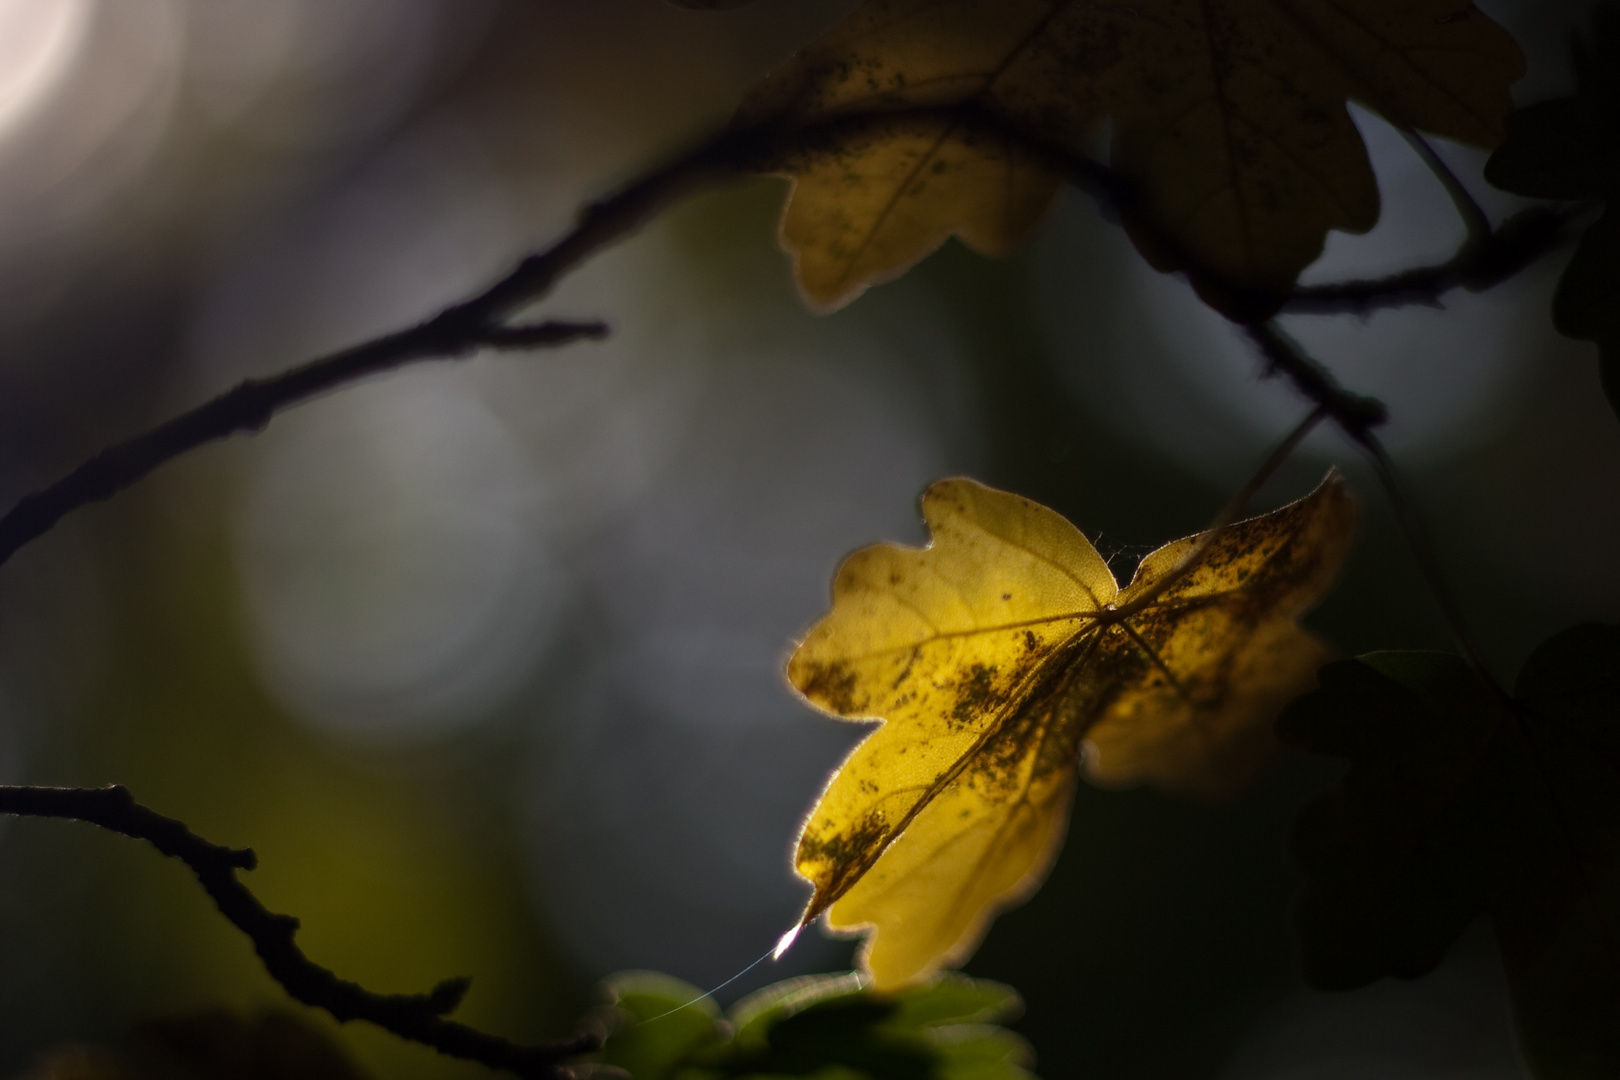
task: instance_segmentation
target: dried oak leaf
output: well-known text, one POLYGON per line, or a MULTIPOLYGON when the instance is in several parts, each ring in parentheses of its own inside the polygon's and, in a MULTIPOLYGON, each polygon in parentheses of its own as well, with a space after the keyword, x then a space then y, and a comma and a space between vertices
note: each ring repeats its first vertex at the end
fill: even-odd
POLYGON ((1560 633, 1542 644, 1523 666, 1511 702, 1496 697, 1459 657, 1437 653, 1383 653, 1329 665, 1320 671, 1320 688, 1289 706, 1278 726, 1284 742, 1351 761, 1346 779, 1302 813, 1293 845, 1309 881, 1296 911, 1308 973, 1324 989, 1352 989, 1384 976, 1417 977, 1432 969, 1463 930, 1482 914, 1490 918, 1501 948, 1523 1045, 1539 1077, 1590 1080, 1620 1076, 1620 767, 1620 627, 1586 624, 1560 633))
POLYGON ((1106 119, 1113 118, 1112 167, 1127 185, 1126 224, 1143 255, 1159 270, 1188 270, 1206 301, 1237 318, 1269 313, 1322 248, 1328 229, 1365 232, 1376 222, 1380 202, 1366 152, 1344 104, 1354 98, 1397 125, 1487 147, 1499 142, 1523 59, 1509 35, 1465 0, 990 0, 870 0, 764 81, 741 106, 739 122, 816 126, 848 115, 862 122, 808 134, 762 164, 794 178, 780 232, 809 305, 834 310, 873 284, 896 277, 955 233, 981 253, 1004 254, 1028 237, 1053 200, 1066 164, 1084 153, 1106 119))
POLYGON ((1553 304, 1554 327, 1567 336, 1599 343, 1602 381, 1612 407, 1620 414, 1620 6, 1609 4, 1597 8, 1590 40, 1575 42, 1576 95, 1524 107, 1510 116, 1507 139, 1487 162, 1485 177, 1498 188, 1537 198, 1605 201, 1605 214, 1587 229, 1560 282, 1553 304))
POLYGON ((1047 507, 966 479, 941 480, 924 493, 921 510, 934 538, 923 550, 884 544, 856 551, 837 570, 831 611, 813 627, 788 664, 788 679, 810 702, 839 717, 884 720, 846 759, 807 818, 796 850, 796 870, 816 887, 800 926, 825 913, 831 929, 873 929, 862 959, 880 990, 921 979, 971 953, 996 910, 1030 893, 1054 858, 1083 751, 1088 776, 1109 785, 1147 780, 1189 794, 1222 794, 1247 781, 1268 749, 1270 721, 1288 698, 1309 686, 1326 648, 1294 622, 1328 587, 1348 549, 1355 503, 1332 473, 1312 495, 1269 514, 1229 526, 1200 547, 1200 537, 1177 541, 1148 556, 1123 591, 1081 531, 1047 507))

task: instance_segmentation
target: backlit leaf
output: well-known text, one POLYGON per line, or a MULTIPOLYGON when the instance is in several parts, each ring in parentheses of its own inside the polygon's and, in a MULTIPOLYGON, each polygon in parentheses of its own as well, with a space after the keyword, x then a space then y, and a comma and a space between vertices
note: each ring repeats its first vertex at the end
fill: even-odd
POLYGON ((1459 934, 1482 913, 1491 919, 1503 955, 1523 1044, 1540 1077, 1585 1080, 1620 1074, 1620 846, 1620 628, 1589 623, 1558 634, 1536 650, 1521 673, 1511 702, 1496 697, 1459 657, 1442 654, 1376 654, 1322 668, 1319 689, 1292 704, 1278 727, 1285 740, 1310 750, 1350 759, 1348 776, 1301 815, 1294 846, 1310 880, 1297 912, 1309 975, 1325 988, 1353 988, 1387 975, 1413 978, 1433 969, 1459 934))
POLYGON ((1523 72, 1522 55, 1506 33, 1465 0, 1142 0, 1120 5, 1064 0, 870 0, 762 83, 744 103, 739 119, 806 124, 844 116, 870 116, 869 122, 787 148, 767 166, 794 178, 780 233, 811 306, 836 309, 873 283, 895 277, 954 234, 982 253, 1001 254, 1025 240, 1053 200, 1063 159, 1085 153, 1106 119, 1113 119, 1112 166, 1135 191, 1126 221, 1142 253, 1160 270, 1192 269, 1205 299, 1231 314, 1250 317, 1275 304, 1322 248, 1328 229, 1364 232, 1376 222, 1379 204, 1374 176, 1344 102, 1355 99, 1400 126, 1494 147, 1511 106, 1506 88, 1523 72))
POLYGON ((1129 588, 1119 590, 1105 563, 1079 530, 1048 508, 966 479, 939 481, 921 499, 933 542, 922 550, 882 544, 851 554, 836 574, 831 612, 811 630, 788 664, 788 678, 811 702, 840 717, 884 720, 844 761, 807 819, 796 853, 796 869, 816 887, 802 922, 824 913, 832 929, 873 928, 863 959, 880 989, 903 985, 967 956, 997 909, 1026 895, 1046 872, 1063 832, 1084 741, 1089 774, 1107 784, 1151 780, 1173 789, 1216 794, 1241 784, 1266 750, 1269 722, 1286 698, 1308 686, 1324 649, 1294 619, 1326 589, 1346 553, 1355 508, 1341 481, 1332 474, 1310 497, 1222 531, 1182 576, 1198 538, 1178 541, 1145 558, 1129 588))

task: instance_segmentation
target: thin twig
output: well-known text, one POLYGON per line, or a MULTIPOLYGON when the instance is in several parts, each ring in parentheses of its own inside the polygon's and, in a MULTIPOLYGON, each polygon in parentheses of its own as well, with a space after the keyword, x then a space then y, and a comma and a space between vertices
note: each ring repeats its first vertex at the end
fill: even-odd
POLYGON ((325 1010, 340 1022, 364 1020, 451 1057, 472 1061, 534 1080, 559 1080, 568 1074, 560 1065, 565 1059, 597 1049, 598 1040, 589 1034, 545 1046, 524 1046, 444 1018, 459 1005, 469 986, 467 978, 448 979, 421 996, 376 994, 310 961, 294 942, 298 919, 270 912, 236 877, 236 871, 254 869, 257 859, 251 850, 230 849, 204 840, 179 821, 161 815, 137 803, 125 787, 69 788, 0 785, 0 813, 84 821, 151 844, 160 852, 186 863, 223 915, 250 938, 268 973, 297 1001, 325 1010))
POLYGON ((1206 531, 1206 535, 1212 538, 1245 511, 1253 498, 1287 460, 1311 431, 1330 414, 1325 406, 1319 404, 1304 417, 1272 451, 1243 487, 1231 498, 1206 531))
POLYGON ((52 484, 20 499, 0 520, 0 565, 71 511, 122 491, 162 464, 198 446, 237 433, 261 430, 279 410, 357 379, 423 358, 464 356, 482 347, 533 347, 602 336, 607 330, 601 323, 546 323, 528 327, 506 326, 505 320, 547 294, 564 275, 595 253, 631 233, 676 197, 713 176, 728 175, 758 152, 763 136, 759 129, 727 129, 599 201, 584 206, 573 228, 551 247, 525 258, 496 283, 413 327, 387 334, 264 380, 252 380, 137 437, 106 450, 52 484))
POLYGON ((1367 452, 1420 570, 1452 636, 1468 663, 1494 692, 1505 701, 1509 696, 1480 658, 1417 513, 1400 488, 1393 465, 1373 429, 1384 422, 1385 410, 1380 402, 1345 391, 1332 376, 1271 322, 1244 327, 1267 360, 1267 374, 1284 374, 1301 393, 1332 417, 1344 433, 1367 452))
POLYGON ((1534 206, 1513 215, 1478 244, 1467 241, 1451 259, 1439 264, 1407 270, 1384 277, 1298 287, 1282 304, 1282 312, 1309 314, 1367 314, 1375 310, 1408 306, 1438 306, 1444 294, 1460 287, 1478 293, 1504 282, 1571 239, 1571 226, 1583 213, 1582 208, 1534 206))
POLYGON ((1303 396, 1325 411, 1352 439, 1359 442, 1387 419, 1387 410, 1379 400, 1344 390, 1327 370, 1313 360, 1273 322, 1246 324, 1243 329, 1260 351, 1266 362, 1262 377, 1282 376, 1288 379, 1303 396))
MULTIPOLYGON (((1239 307, 1249 306, 1268 315, 1274 311, 1323 314, 1366 314, 1377 309, 1410 306, 1438 306, 1443 295, 1459 287, 1479 293, 1502 283, 1572 239, 1572 225, 1590 212, 1590 205, 1532 206, 1511 216, 1495 230, 1457 179, 1437 156, 1433 162, 1452 196, 1469 227, 1469 234, 1452 257, 1439 264, 1410 269, 1380 278, 1297 286, 1283 297, 1262 295, 1224 278, 1139 209, 1143 197, 1132 182, 1099 161, 1070 152, 1066 147, 1013 128, 1009 132, 1077 187, 1092 196, 1110 219, 1127 224, 1134 238, 1158 250, 1204 293, 1228 297, 1239 307)), ((998 121, 976 118, 965 122, 970 127, 995 127, 998 121)), ((1416 145, 1432 154, 1426 143, 1418 139, 1416 145)))
POLYGON ((1371 461, 1419 568, 1456 644, 1469 664, 1496 696, 1510 708, 1514 708, 1511 697, 1482 660, 1444 575, 1433 545, 1416 510, 1404 493, 1388 454, 1377 437, 1370 433, 1358 440, 1371 461))
MULTIPOLYGON (((416 326, 391 333, 262 381, 248 381, 218 398, 100 454, 52 484, 20 499, 0 520, 0 564, 73 510, 116 494, 162 464, 199 445, 237 433, 258 431, 281 409, 364 376, 425 358, 462 356, 482 347, 534 347, 602 335, 601 324, 548 323, 526 328, 504 325, 513 314, 546 295, 563 276, 594 254, 636 230, 671 201, 707 181, 746 171, 777 172, 786 158, 828 147, 896 120, 897 111, 876 111, 801 122, 774 121, 728 128, 580 211, 576 225, 551 247, 527 257, 497 283, 416 326)), ((979 108, 960 107, 902 110, 906 116, 921 119, 944 117, 965 130, 988 130, 1018 142, 1071 182, 1093 194, 1108 211, 1181 265, 1196 285, 1257 309, 1326 312, 1364 312, 1380 307, 1432 303, 1452 287, 1486 288, 1517 272, 1564 240, 1572 214, 1538 207, 1513 219, 1472 252, 1461 252, 1448 263, 1379 280, 1302 288, 1286 298, 1258 296, 1210 271, 1136 209, 1139 200, 1132 185, 1108 167, 979 108)))
POLYGON ((1305 438, 1329 413, 1325 406, 1318 404, 1271 452, 1245 485, 1225 505, 1208 528, 1200 534, 1194 546, 1172 569, 1151 588, 1128 603, 1108 609, 1105 617, 1099 617, 1098 623, 1120 622, 1130 634, 1136 633, 1124 620, 1146 608, 1190 573, 1209 550, 1227 527, 1246 510, 1251 500, 1305 438))
POLYGON ((421 358, 465 356, 480 348, 534 348, 603 337, 608 331, 603 323, 548 322, 519 328, 465 324, 452 310, 418 326, 320 359, 266 380, 247 380, 224 394, 145 433, 101 452, 56 482, 20 499, 0 520, 0 565, 27 543, 46 532, 71 511, 124 490, 161 465, 198 446, 238 433, 260 431, 277 412, 356 380, 421 358))

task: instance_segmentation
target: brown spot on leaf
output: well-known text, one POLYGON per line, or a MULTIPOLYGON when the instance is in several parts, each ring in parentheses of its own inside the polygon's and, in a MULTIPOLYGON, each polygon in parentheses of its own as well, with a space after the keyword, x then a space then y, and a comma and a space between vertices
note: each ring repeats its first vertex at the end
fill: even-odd
POLYGON ((956 685, 957 699, 951 714, 951 720, 958 725, 970 725, 987 713, 1001 704, 1003 698, 995 691, 994 680, 998 670, 995 666, 974 663, 956 685))
POLYGON ((817 705, 841 715, 852 715, 860 710, 854 695, 858 677, 849 665, 841 661, 821 662, 807 663, 794 681, 801 693, 817 705))

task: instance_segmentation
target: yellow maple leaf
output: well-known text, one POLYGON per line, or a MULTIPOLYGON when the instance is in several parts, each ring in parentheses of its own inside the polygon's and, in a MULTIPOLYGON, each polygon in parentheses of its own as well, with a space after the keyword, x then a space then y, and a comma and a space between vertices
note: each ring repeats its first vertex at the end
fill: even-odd
POLYGON ((831 311, 874 284, 897 276, 954 234, 985 254, 1002 254, 1028 238, 1060 185, 1053 158, 1084 153, 1106 118, 1113 118, 1112 167, 1134 189, 1126 223, 1143 254, 1160 270, 1191 269, 1205 299, 1230 314, 1248 317, 1290 288, 1300 271, 1320 254, 1328 229, 1366 232, 1378 219, 1378 192, 1365 151, 1344 104, 1354 98, 1398 125, 1486 147, 1499 143, 1511 104, 1507 87, 1523 73, 1523 57, 1509 35, 1465 0, 1135 0, 1117 5, 1070 0, 870 0, 760 84, 739 110, 743 123, 813 124, 842 116, 866 116, 871 122, 788 146, 769 166, 794 178, 780 233, 810 306, 831 311))
POLYGON ((1061 515, 1026 499, 961 478, 936 482, 921 499, 932 542, 922 550, 883 543, 852 553, 835 575, 832 610, 811 630, 788 663, 788 679, 812 703, 841 718, 884 720, 846 759, 807 818, 795 855, 796 870, 816 887, 800 926, 825 913, 833 930, 872 929, 863 959, 880 989, 902 985, 966 958, 998 909, 1027 895, 1049 867, 1065 827, 1068 803, 1078 769, 1107 784, 1150 779, 1172 789, 1216 794, 1247 778, 1269 742, 1269 722, 1288 699, 1311 685, 1326 648, 1294 621, 1325 591, 1345 557, 1356 510, 1341 480, 1332 473, 1310 496, 1268 514, 1165 546, 1143 560, 1131 584, 1122 591, 1093 545, 1061 515))

